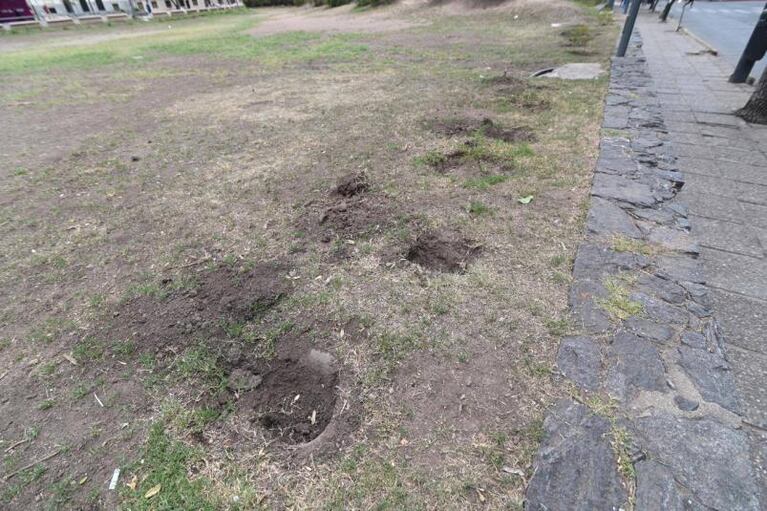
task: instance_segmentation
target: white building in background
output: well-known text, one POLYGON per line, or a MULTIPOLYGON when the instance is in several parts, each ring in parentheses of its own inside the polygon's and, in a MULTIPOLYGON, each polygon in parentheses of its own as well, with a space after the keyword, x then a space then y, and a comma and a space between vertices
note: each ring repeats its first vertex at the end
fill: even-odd
POLYGON ((40 15, 53 19, 63 16, 80 16, 121 13, 132 14, 164 14, 203 11, 213 9, 239 7, 243 6, 243 0, 27 0, 31 8, 40 15))

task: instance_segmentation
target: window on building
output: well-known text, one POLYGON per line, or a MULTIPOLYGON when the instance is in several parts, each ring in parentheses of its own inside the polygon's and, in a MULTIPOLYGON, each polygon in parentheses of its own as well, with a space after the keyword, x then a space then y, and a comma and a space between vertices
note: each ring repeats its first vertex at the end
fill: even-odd
POLYGON ((158 2, 153 0, 151 3, 153 9, 159 8, 158 7, 158 2))
POLYGON ((169 0, 165 0, 165 7, 168 9, 172 8, 171 7, 171 2, 169 0))
POLYGON ((198 0, 192 0, 192 5, 196 7, 197 5, 198 7, 198 0))

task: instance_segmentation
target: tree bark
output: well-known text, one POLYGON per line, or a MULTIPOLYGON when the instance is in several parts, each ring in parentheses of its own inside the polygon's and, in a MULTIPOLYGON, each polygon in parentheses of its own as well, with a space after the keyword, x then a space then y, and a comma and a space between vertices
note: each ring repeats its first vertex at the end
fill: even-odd
POLYGON ((668 16, 672 7, 674 4, 676 0, 669 0, 663 10, 660 16, 659 17, 662 22, 666 22, 668 16))
POLYGON ((765 69, 754 91, 745 106, 735 111, 735 115, 751 123, 760 124, 767 124, 767 69, 765 69))

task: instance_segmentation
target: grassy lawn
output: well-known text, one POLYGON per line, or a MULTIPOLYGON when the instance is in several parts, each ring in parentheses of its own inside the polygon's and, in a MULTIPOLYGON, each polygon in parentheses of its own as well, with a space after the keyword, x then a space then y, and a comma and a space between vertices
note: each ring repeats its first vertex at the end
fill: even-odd
MULTIPOLYGON (((367 10, 269 9, 66 31, 0 36, 0 124, 3 134, 0 192, 0 331, 0 507, 12 509, 520 509, 547 407, 570 391, 553 373, 558 339, 571 332, 566 301, 574 252, 581 236, 607 80, 527 79, 534 70, 570 62, 607 62, 617 30, 613 22, 582 3, 528 0, 487 9, 409 4, 367 10), (107 488, 116 468, 121 471, 114 491, 107 488)), ((615 315, 627 308, 619 281, 615 286, 615 315)))

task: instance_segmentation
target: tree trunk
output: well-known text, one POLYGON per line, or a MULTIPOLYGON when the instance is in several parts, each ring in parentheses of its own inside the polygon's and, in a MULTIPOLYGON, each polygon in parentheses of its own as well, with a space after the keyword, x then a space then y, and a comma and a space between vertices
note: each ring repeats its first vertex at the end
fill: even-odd
POLYGON ((668 16, 672 7, 674 4, 676 0, 669 0, 664 8, 664 9, 659 17, 662 22, 666 22, 668 16))
POLYGON ((745 106, 735 112, 735 115, 742 118, 748 122, 758 124, 767 124, 767 69, 765 69, 754 91, 745 106))

